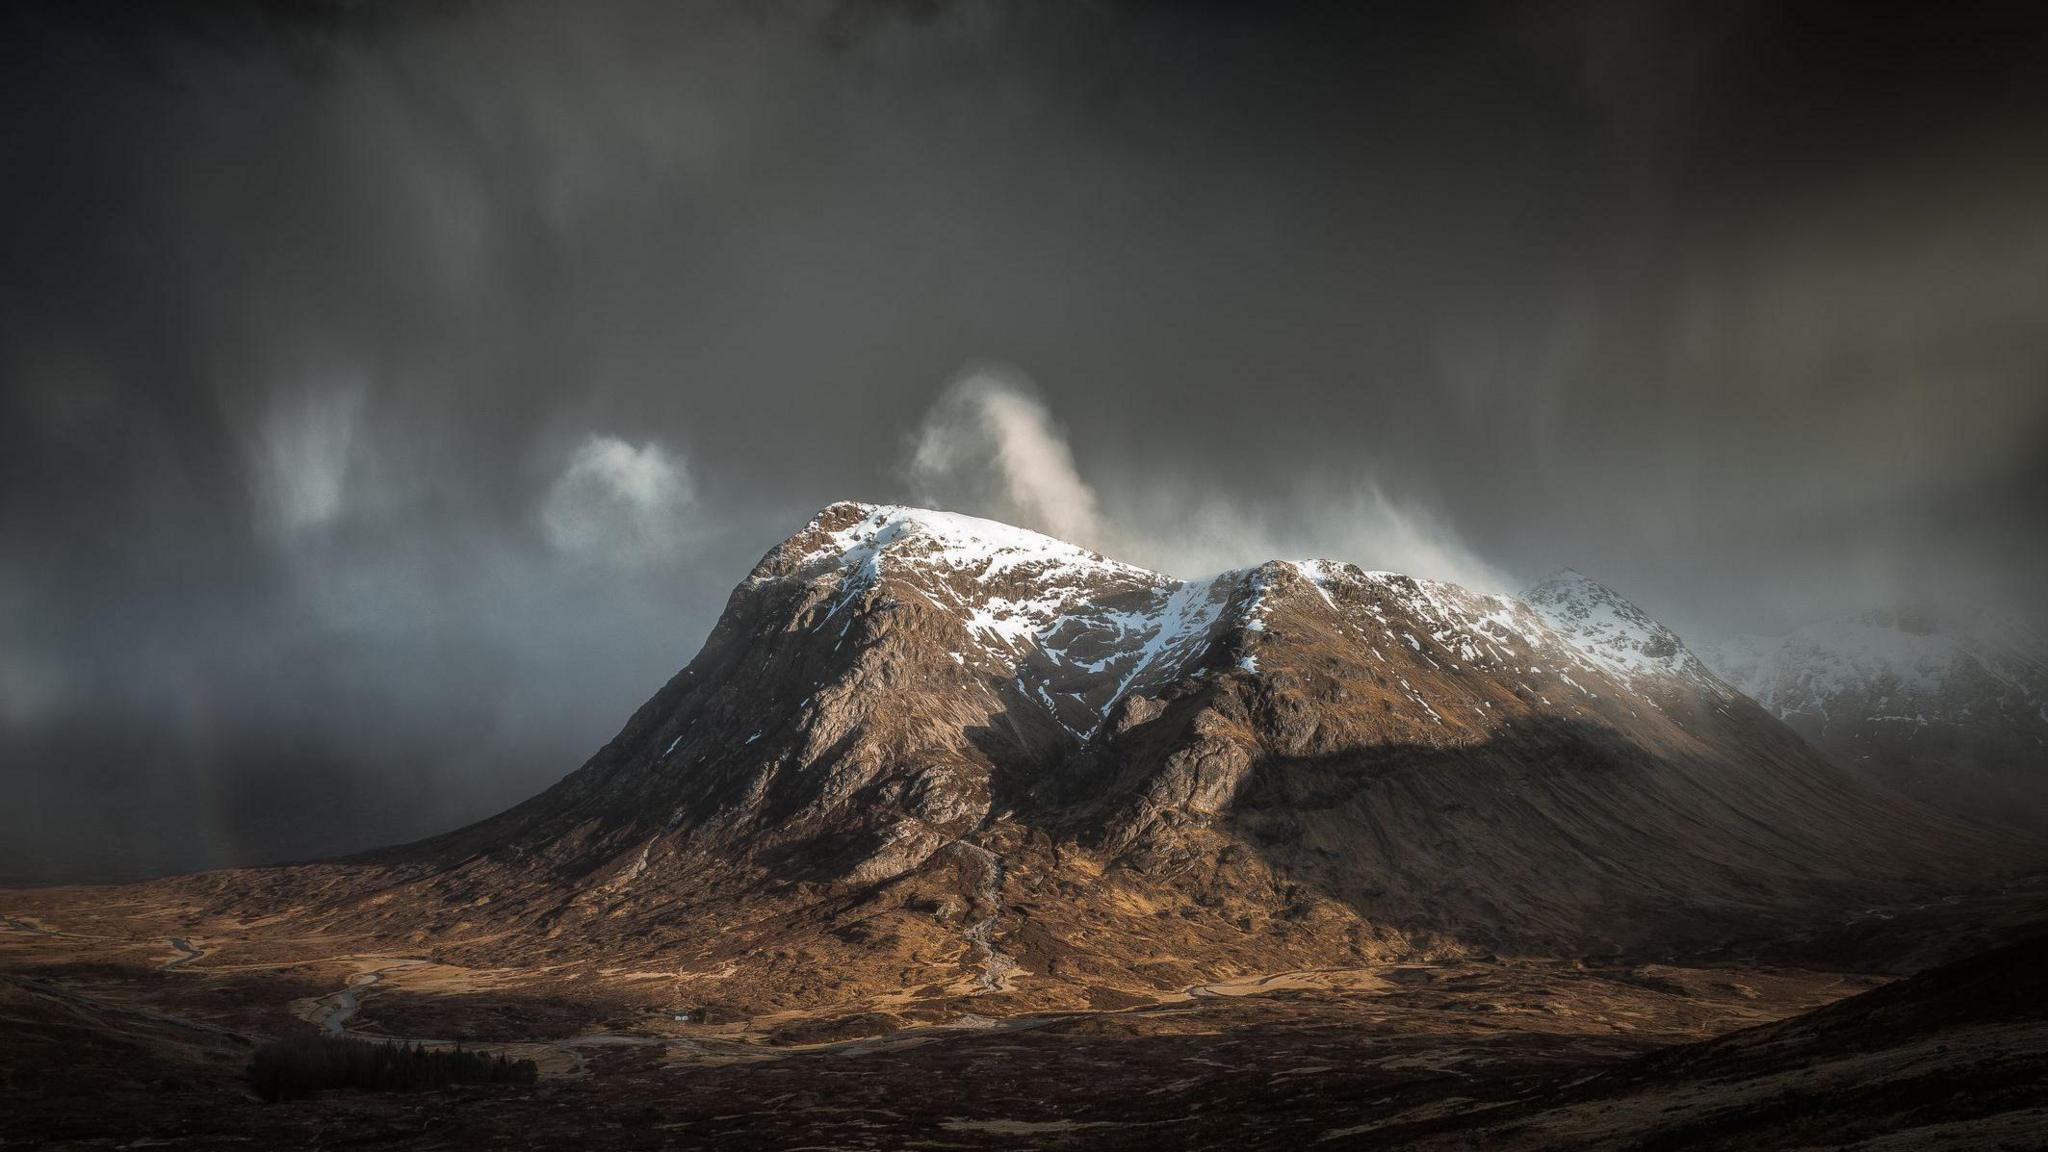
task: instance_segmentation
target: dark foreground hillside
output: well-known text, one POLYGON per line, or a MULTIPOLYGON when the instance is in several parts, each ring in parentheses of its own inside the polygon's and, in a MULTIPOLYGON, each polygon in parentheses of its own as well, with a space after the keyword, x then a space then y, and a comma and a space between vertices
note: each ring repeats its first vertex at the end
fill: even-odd
MULTIPOLYGON (((0 1136, 9 1148, 221 1147, 480 1148, 1301 1148, 1527 1149, 2038 1148, 2048 1132, 2048 943, 2039 936, 1899 981, 1778 968, 1589 967, 1567 961, 1499 961, 1296 974, 1189 989, 1185 995, 1127 1008, 877 1031, 861 1019, 764 1021, 662 1041, 597 1040, 502 1046, 540 1059, 539 1084, 455 1086, 427 1093, 328 1091, 313 1099, 263 1104, 246 1082, 255 1029, 284 1027, 257 1002, 293 986, 84 963, 13 967, 0 986, 0 1136)), ((544 1005, 471 1001, 473 1017, 545 1019, 544 1005)), ((365 1036, 405 1023, 403 1002, 383 1009, 366 996, 365 1036)))

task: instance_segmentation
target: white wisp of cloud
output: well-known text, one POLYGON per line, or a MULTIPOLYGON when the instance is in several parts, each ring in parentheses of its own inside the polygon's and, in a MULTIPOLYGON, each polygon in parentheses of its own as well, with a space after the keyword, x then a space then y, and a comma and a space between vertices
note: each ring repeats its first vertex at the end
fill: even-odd
POLYGON ((1448 524, 1419 506, 1392 498, 1379 484, 1366 479, 1343 489, 1296 492, 1282 511, 1216 495, 1197 498, 1178 488, 1144 494, 1145 525, 1173 525, 1172 531, 1142 531, 1125 537, 1126 555, 1134 562, 1183 575, 1205 573, 1277 559, 1325 559, 1424 578, 1444 580, 1481 592, 1513 592, 1518 582, 1474 552, 1448 524))
POLYGON ((270 526, 286 535, 317 527, 339 519, 346 509, 350 476, 366 394, 361 385, 347 384, 279 392, 264 416, 254 447, 254 467, 261 504, 268 513, 270 526))
POLYGON ((1394 498, 1370 478, 1339 486, 1295 491, 1286 499, 1262 505, 1225 497, 1184 474, 1110 492, 1106 502, 1079 472, 1063 430, 1029 380, 1013 368, 978 366, 965 370, 939 393, 910 441, 905 469, 914 500, 923 504, 981 515, 1103 550, 1118 558, 1182 576, 1199 576, 1276 559, 1322 558, 1451 581, 1482 591, 1509 591, 1515 582, 1482 559, 1440 517, 1394 498), (1123 513, 1113 520, 1101 512, 1105 502, 1123 513))
POLYGON ((1064 434, 1026 377, 1012 369, 981 365, 956 376, 929 409, 912 443, 907 469, 911 491, 920 502, 983 514, 1083 545, 1099 545, 1103 535, 1095 491, 1081 478, 1064 434))
POLYGON ((550 544, 565 552, 629 567, 675 557, 691 526, 696 494, 684 461, 653 441, 636 447, 617 437, 592 433, 579 445, 549 491, 541 511, 542 527, 550 544))

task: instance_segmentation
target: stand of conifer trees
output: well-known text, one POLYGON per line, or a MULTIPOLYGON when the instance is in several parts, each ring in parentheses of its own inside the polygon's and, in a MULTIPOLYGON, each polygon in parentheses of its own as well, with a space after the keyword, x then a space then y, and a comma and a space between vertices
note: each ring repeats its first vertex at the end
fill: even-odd
POLYGON ((470 1084, 532 1084, 537 1078, 537 1065, 530 1059, 511 1060, 500 1054, 474 1052, 462 1048, 430 1049, 424 1046, 374 1042, 351 1038, 316 1037, 281 1040, 262 1046, 253 1055, 248 1073, 250 1085, 263 1099, 272 1101, 302 1098, 328 1088, 400 1092, 411 1092, 470 1084))

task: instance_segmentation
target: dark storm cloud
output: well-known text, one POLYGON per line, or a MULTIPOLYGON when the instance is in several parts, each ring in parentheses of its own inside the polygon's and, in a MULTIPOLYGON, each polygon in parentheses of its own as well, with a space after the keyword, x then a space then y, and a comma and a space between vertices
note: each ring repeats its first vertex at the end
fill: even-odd
POLYGON ((693 650, 731 585, 763 550, 833 498, 934 499, 1076 525, 1137 560, 1191 569, 1307 552, 1506 585, 1567 562, 1599 575, 1691 633, 1762 627, 1897 600, 2040 615, 2048 471, 2048 22, 2020 7, 1891 18, 1806 5, 1326 6, 936 4, 515 6, 245 3, 177 9, 16 5, 1 19, 0 412, 0 756, 11 796, 0 873, 98 875, 338 850, 425 833, 518 799, 572 766, 693 650), (1003 451, 1019 473, 974 470, 1003 451))

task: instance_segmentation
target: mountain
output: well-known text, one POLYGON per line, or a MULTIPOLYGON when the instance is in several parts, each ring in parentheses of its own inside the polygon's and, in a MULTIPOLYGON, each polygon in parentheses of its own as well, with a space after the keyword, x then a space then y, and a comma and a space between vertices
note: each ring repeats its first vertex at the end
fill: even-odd
POLYGON ((1947 629, 1913 613, 1868 613, 1854 618, 1805 627, 1782 637, 1742 636, 1704 650, 1703 657, 1728 680, 1843 763, 1887 785, 1972 816, 2048 827, 2048 643, 2023 625, 2005 622, 1947 629))
POLYGON ((437 839, 339 863, 198 878, 189 896, 216 910, 293 908, 294 930, 433 947, 446 960, 484 967, 516 943, 527 964, 648 966, 735 1010, 890 996, 892 1004, 1001 993, 1010 1007, 1106 1002, 1228 975, 1488 950, 1655 954, 1814 934, 1874 902, 1960 891, 2011 846, 1860 785, 1704 666, 1668 631, 1599 583, 1568 572, 1516 599, 1324 561, 1273 562, 1200 580, 1177 580, 1004 524, 923 509, 835 503, 765 557, 736 589, 700 653, 575 774, 503 815, 437 839))

